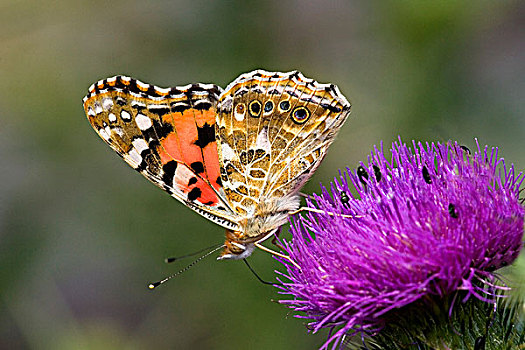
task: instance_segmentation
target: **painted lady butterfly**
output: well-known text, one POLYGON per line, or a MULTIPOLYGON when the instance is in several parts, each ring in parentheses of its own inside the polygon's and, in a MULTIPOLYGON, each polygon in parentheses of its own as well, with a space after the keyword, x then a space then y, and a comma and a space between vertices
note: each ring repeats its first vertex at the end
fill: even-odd
POLYGON ((350 112, 350 104, 334 85, 317 83, 296 71, 285 73, 257 70, 240 76, 223 90, 214 84, 193 84, 171 88, 161 88, 124 76, 115 76, 93 84, 83 102, 88 119, 98 135, 131 166, 156 185, 201 215, 226 228, 226 240, 220 259, 242 259, 248 257, 259 243, 276 233, 287 220, 288 216, 300 207, 299 190, 314 173, 350 112))

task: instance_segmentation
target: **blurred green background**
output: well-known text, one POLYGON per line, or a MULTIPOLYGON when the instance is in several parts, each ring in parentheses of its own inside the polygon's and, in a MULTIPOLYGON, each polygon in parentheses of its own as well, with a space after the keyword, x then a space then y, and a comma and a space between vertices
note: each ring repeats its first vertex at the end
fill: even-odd
MULTIPOLYGON (((152 185, 126 165, 92 130, 82 110, 82 99, 91 83, 116 74, 126 74, 161 87, 195 82, 212 82, 224 87, 241 73, 258 68, 283 71, 297 69, 321 82, 334 82, 353 104, 353 112, 318 172, 306 187, 305 192, 318 191, 320 181, 326 184, 345 166, 353 167, 366 157, 373 145, 384 139, 386 146, 400 134, 405 140, 443 141, 451 138, 473 148, 475 136, 484 144, 500 146, 501 154, 521 170, 525 168, 525 2, 513 1, 200 1, 5 1, 0 2, 0 304, 0 348, 42 349, 312 349, 324 342, 326 334, 307 335, 302 320, 292 318, 286 309, 271 300, 279 297, 275 290, 258 282, 241 262, 217 262, 211 257, 152 293, 146 288, 147 282, 165 277, 183 265, 163 265, 163 257, 188 253, 223 240, 223 230, 189 210, 152 185)), ((250 260, 261 276, 269 281, 278 265, 267 253, 256 252, 250 260)), ((511 278, 523 282, 525 276, 523 260, 506 271, 511 278)))

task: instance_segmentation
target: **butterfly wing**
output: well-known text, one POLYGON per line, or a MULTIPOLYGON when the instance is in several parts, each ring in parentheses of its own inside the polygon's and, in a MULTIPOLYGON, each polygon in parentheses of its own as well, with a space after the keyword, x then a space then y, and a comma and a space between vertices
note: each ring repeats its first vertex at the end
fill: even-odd
POLYGON ((225 193, 235 211, 241 214, 253 213, 254 207, 265 198, 283 197, 295 194, 313 174, 326 154, 327 150, 350 112, 350 104, 333 84, 321 84, 304 77, 300 72, 278 73, 258 70, 240 76, 225 89, 220 98, 218 105, 217 129, 219 145, 218 149, 221 167, 221 177, 225 193))
POLYGON ((216 107, 221 88, 211 84, 191 84, 186 86, 164 89, 124 76, 118 76, 97 82, 90 87, 88 95, 84 99, 84 108, 89 121, 99 136, 131 166, 142 174, 149 180, 195 211, 220 225, 230 229, 237 229, 235 216, 224 194, 221 183, 219 162, 215 137, 216 107))

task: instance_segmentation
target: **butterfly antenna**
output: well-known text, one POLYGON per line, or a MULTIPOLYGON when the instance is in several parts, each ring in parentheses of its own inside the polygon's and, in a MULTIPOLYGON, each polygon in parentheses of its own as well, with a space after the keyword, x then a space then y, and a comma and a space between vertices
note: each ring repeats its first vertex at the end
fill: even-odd
POLYGON ((256 272, 251 266, 246 259, 243 259, 246 265, 256 278, 262 283, 268 285, 279 285, 279 283, 274 283, 263 280, 256 272))
POLYGON ((205 254, 194 261, 179 271, 159 281, 152 283, 149 284, 148 287, 151 291, 160 285, 165 283, 171 279, 181 274, 189 269, 202 260, 220 249, 221 249, 225 246, 221 245, 205 254))
POLYGON ((191 257, 208 250, 219 247, 223 247, 223 245, 222 243, 218 246, 215 244, 211 246, 204 248, 192 253, 176 257, 169 257, 165 259, 165 263, 171 263, 177 260, 183 259, 184 258, 191 257))

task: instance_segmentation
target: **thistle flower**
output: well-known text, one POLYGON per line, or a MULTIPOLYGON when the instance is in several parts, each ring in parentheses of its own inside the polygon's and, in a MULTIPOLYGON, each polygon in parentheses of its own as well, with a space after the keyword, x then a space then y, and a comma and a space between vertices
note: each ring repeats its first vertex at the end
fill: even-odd
POLYGON ((311 319, 310 328, 314 332, 326 327, 333 329, 323 348, 340 343, 343 336, 350 334, 370 334, 381 330, 389 312, 423 300, 460 295, 464 302, 472 296, 483 302, 494 303, 503 287, 494 285, 496 270, 513 262, 522 248, 525 209, 519 199, 519 189, 524 179, 524 173, 516 174, 513 165, 507 167, 503 159, 498 158, 498 148, 481 150, 477 142, 477 150, 473 155, 467 148, 454 143, 424 144, 412 142, 413 151, 399 140, 392 145, 391 159, 387 159, 382 146, 371 153, 366 164, 362 163, 355 172, 348 169, 331 183, 331 194, 324 187, 321 194, 308 201, 308 207, 319 210, 291 220, 292 240, 283 244, 294 264, 281 259, 288 272, 281 274, 288 280, 281 283, 281 294, 291 294, 292 298, 280 302, 302 313, 299 317, 311 319), (351 188, 358 194, 353 199, 351 188))

